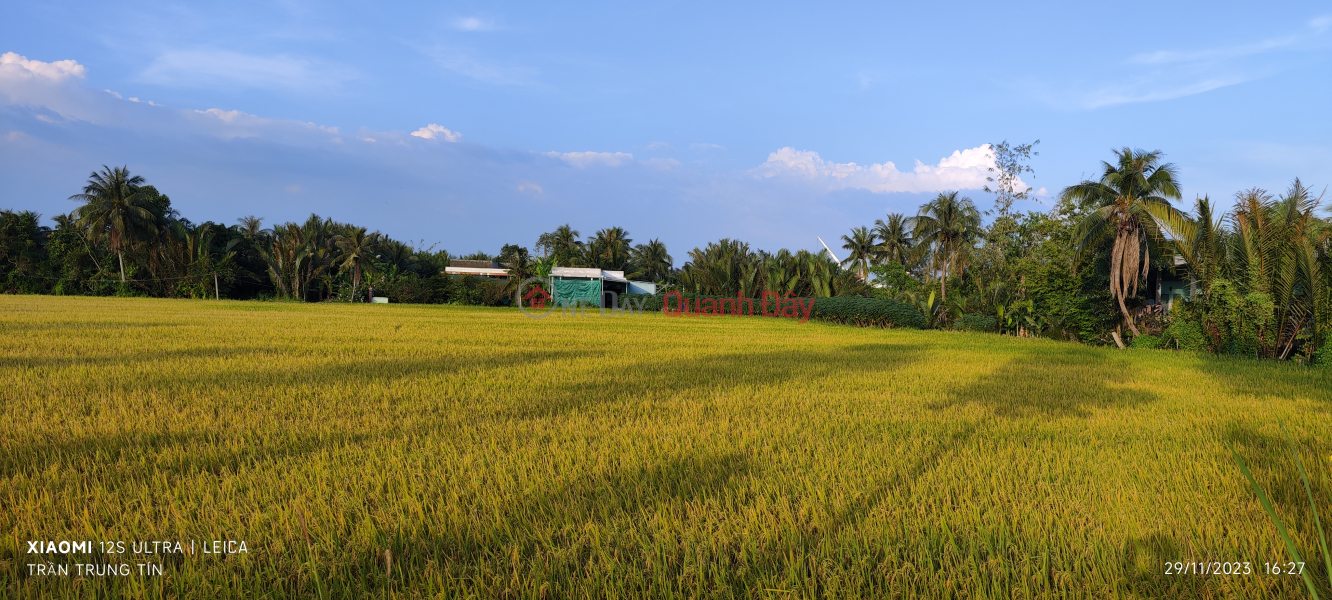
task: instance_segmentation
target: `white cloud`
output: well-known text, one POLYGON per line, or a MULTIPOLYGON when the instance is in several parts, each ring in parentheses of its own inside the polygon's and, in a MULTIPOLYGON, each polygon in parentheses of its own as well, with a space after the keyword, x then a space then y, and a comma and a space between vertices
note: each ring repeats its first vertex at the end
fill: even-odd
POLYGON ((432 123, 413 132, 409 135, 416 137, 427 139, 437 139, 441 138, 449 142, 457 142, 462 138, 462 134, 432 123))
POLYGON ((863 189, 878 193, 897 192, 932 192, 948 190, 981 189, 986 185, 987 169, 994 165, 989 143, 975 148, 956 151, 935 165, 927 165, 917 161, 912 171, 902 172, 891 162, 864 166, 853 163, 837 163, 824 160, 815 151, 799 151, 788 146, 770 154, 766 162, 755 170, 758 176, 769 178, 784 178, 809 181, 830 190, 843 189, 863 189))
POLYGON ((1309 27, 1313 29, 1316 33, 1320 34, 1328 30, 1332 25, 1332 15, 1323 15, 1312 19, 1309 23, 1309 27))
POLYGON ((48 62, 32 60, 11 51, 0 56, 0 102, 19 106, 40 107, 58 114, 68 120, 94 120, 94 116, 101 116, 95 102, 78 84, 86 78, 86 67, 73 60, 63 60, 48 62))
POLYGON ((544 195, 544 189, 538 184, 529 182, 519 183, 516 189, 520 192, 532 192, 538 195, 544 195))
POLYGON ((651 142, 644 147, 650 151, 656 151, 670 149, 671 145, 665 142, 651 142))
POLYGON ((591 166, 600 166, 617 167, 633 161, 633 155, 629 153, 615 152, 589 152, 568 152, 564 153, 554 152, 546 152, 545 155, 560 159, 576 168, 585 168, 591 166))
POLYGON ((283 189, 289 194, 299 194, 304 190, 300 184, 289 184, 285 185, 283 189))
POLYGON ((463 31, 488 31, 494 29, 494 23, 489 20, 476 17, 460 17, 453 21, 454 28, 463 31))
POLYGON ((322 90, 335 87, 357 76, 352 70, 285 55, 259 56, 220 50, 183 50, 164 53, 156 58, 138 77, 141 81, 168 86, 232 88, 236 87, 273 89, 322 90))
POLYGON ((55 82, 60 82, 71 78, 84 79, 86 75, 86 67, 73 60, 62 60, 50 62, 45 62, 38 60, 32 60, 13 52, 8 52, 0 56, 0 82, 12 79, 28 79, 39 78, 55 82))
POLYGON ((694 150, 721 150, 725 148, 721 145, 709 143, 691 143, 690 148, 694 150))

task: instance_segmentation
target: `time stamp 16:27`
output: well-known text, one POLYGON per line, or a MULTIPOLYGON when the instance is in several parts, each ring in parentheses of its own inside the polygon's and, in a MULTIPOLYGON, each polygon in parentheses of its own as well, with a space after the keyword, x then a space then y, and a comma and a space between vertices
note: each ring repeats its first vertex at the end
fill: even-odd
POLYGON ((1283 575, 1290 575, 1299 576, 1303 574, 1305 562, 1265 562, 1261 563, 1241 562, 1164 562, 1165 575, 1250 575, 1254 574, 1278 576, 1283 575))

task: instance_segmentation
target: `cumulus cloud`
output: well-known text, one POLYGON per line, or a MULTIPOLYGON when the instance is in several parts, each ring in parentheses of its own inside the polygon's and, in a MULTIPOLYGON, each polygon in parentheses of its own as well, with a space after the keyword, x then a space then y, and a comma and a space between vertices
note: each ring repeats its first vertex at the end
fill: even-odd
POLYGON ((559 159, 574 167, 581 168, 596 166, 618 167, 633 161, 633 155, 629 153, 615 152, 568 152, 564 153, 554 152, 546 152, 545 155, 559 159))
POLYGON ((72 78, 83 79, 86 75, 86 67, 73 60, 62 60, 50 62, 45 62, 38 60, 32 60, 13 52, 8 52, 0 56, 0 81, 15 79, 30 79, 39 78, 55 82, 59 82, 72 78))
POLYGON ((432 123, 415 131, 410 134, 412 136, 427 139, 443 139, 449 142, 457 142, 462 138, 462 134, 448 129, 436 124, 432 123))
POLYGON ((50 62, 29 59, 14 52, 8 52, 0 56, 0 101, 13 105, 44 108, 68 120, 94 120, 99 114, 94 102, 77 84, 85 80, 86 68, 74 60, 61 60, 50 62))
POLYGON ((544 195, 544 189, 538 184, 529 182, 525 182, 520 184, 515 188, 520 192, 531 192, 537 195, 544 195))
POLYGON ((809 181, 830 190, 843 189, 863 189, 878 193, 897 192, 931 192, 947 190, 979 189, 985 186, 988 170, 994 163, 989 143, 974 148, 956 151, 933 166, 917 161, 911 172, 900 171, 893 162, 865 166, 854 163, 838 163, 824 160, 815 151, 801 151, 786 147, 770 154, 766 162, 755 170, 758 176, 809 181))

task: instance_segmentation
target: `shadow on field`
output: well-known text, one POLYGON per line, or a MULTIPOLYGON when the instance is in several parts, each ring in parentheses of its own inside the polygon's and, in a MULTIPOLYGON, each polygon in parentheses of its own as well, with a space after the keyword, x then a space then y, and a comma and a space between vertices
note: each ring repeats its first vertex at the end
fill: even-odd
POLYGON ((469 503, 486 506, 482 515, 471 516, 466 524, 432 532, 425 539, 405 540, 403 549, 425 553, 442 566, 452 580, 469 579, 497 594, 509 590, 506 595, 526 589, 520 596, 529 596, 539 585, 548 590, 542 597, 563 597, 587 586, 587 580, 634 589, 651 584, 641 581, 615 580, 616 573, 638 577, 651 572, 659 582, 674 582, 690 548, 679 540, 657 540, 661 561, 654 565, 633 564, 633 559, 642 557, 651 540, 640 539, 645 522, 665 518, 664 528, 673 519, 687 519, 689 514, 740 486, 750 474, 750 459, 739 452, 719 455, 674 457, 652 464, 584 477, 555 489, 537 490, 508 502, 504 498, 474 499, 469 503), (513 576, 495 580, 495 574, 509 574, 513 576))
POLYGON ((62 464, 68 469, 102 481, 104 486, 119 482, 136 491, 143 480, 163 472, 178 476, 204 473, 219 476, 237 472, 247 467, 357 445, 384 437, 381 433, 315 432, 289 431, 276 443, 250 436, 204 432, 139 432, 84 436, 56 442, 45 441, 24 443, 0 456, 0 477, 12 477, 19 474, 36 475, 56 464, 62 464))
MULTIPOLYGON (((358 358, 353 360, 329 359, 300 365, 299 370, 275 368, 261 359, 266 355, 281 357, 286 353, 248 349, 227 350, 215 348, 178 351, 181 356, 231 358, 252 357, 259 359, 243 368, 230 368, 219 374, 216 369, 187 372, 153 373, 134 379, 114 379, 119 392, 168 388, 225 386, 233 388, 251 386, 268 389, 303 388, 303 392, 312 387, 343 386, 350 382, 357 384, 377 383, 435 375, 459 375, 471 377, 493 371, 505 371, 515 367, 551 361, 568 362, 594 360, 605 355, 605 351, 588 349, 526 349, 469 356, 463 359, 442 352, 436 357, 407 358, 395 356, 358 358)), ((84 384, 98 394, 103 393, 100 381, 94 377, 84 384)), ((147 363, 169 358, 170 353, 159 353, 141 360, 147 363)))
POLYGON ((1210 357, 1200 360, 1199 370, 1224 387, 1233 395, 1282 400, 1307 399, 1317 401, 1324 412, 1332 410, 1332 369, 1306 367, 1301 365, 1271 361, 1258 361, 1230 356, 1210 357))
POLYGON ((923 358, 923 346, 882 343, 813 350, 746 352, 724 352, 702 355, 692 360, 645 360, 618 366, 617 372, 601 374, 591 381, 557 382, 553 390, 529 404, 514 407, 516 418, 543 418, 592 409, 622 400, 656 396, 699 396, 742 389, 778 388, 764 393, 780 397, 782 386, 787 384, 832 381, 847 375, 900 369, 923 358))
POLYGON ((1012 418, 1051 417, 1085 417, 1093 409, 1135 406, 1159 400, 1155 393, 1130 387, 1133 382, 1132 365, 1127 360, 1108 357, 1104 351, 1064 344, 1055 349, 1028 352, 1006 363, 995 372, 981 377, 975 382, 951 391, 947 401, 934 407, 939 408, 976 403, 988 408, 994 415, 1012 418))
POLYGON ((245 357, 250 358, 261 358, 266 355, 280 356, 280 351, 264 347, 200 346, 181 349, 154 349, 133 354, 118 353, 108 354, 93 354, 81 356, 26 356, 9 359, 6 366, 32 368, 65 368, 83 366, 103 367, 108 366, 120 367, 181 359, 228 359, 245 357))
MULTIPOLYGON (((976 432, 975 424, 958 422, 955 429, 945 434, 933 432, 920 438, 927 441, 916 457, 901 456, 904 468, 896 469, 868 493, 857 498, 825 522, 814 524, 807 533, 784 540, 784 545, 767 549, 766 555, 755 559, 759 564, 782 564, 788 573, 798 573, 801 580, 800 592, 820 597, 831 590, 824 589, 825 581, 821 574, 827 565, 813 563, 813 556, 824 562, 830 556, 840 556, 847 572, 862 567, 865 557, 833 551, 820 547, 829 544, 835 548, 842 542, 839 537, 844 531, 855 530, 871 512, 888 498, 895 496, 905 503, 914 499, 917 482, 940 465, 944 458, 967 444, 976 432), (791 564, 791 557, 798 557, 803 564, 791 564)), ((910 540, 906 543, 918 543, 920 540, 910 540)), ((936 549, 939 553, 942 560, 942 549, 936 549)))
MULTIPOLYGON (((1310 572, 1322 595, 1332 593, 1324 583, 1329 578, 1320 558, 1318 534, 1314 526, 1314 517, 1297 464, 1273 420, 1270 432, 1264 433, 1233 422, 1216 442, 1223 454, 1217 497, 1234 497, 1226 489, 1237 490, 1242 505, 1233 509, 1252 516, 1258 527, 1258 540, 1248 537, 1230 538, 1226 527, 1221 528, 1221 538, 1200 539, 1188 532, 1159 531, 1144 537, 1129 538, 1124 544, 1123 569, 1129 589, 1146 597, 1197 595, 1204 576, 1165 575, 1166 562, 1249 562, 1251 574, 1243 577, 1260 578, 1270 586, 1267 597, 1303 597, 1305 593, 1301 579, 1294 577, 1278 577, 1263 573, 1263 563, 1290 560, 1274 523, 1267 517, 1260 501, 1225 445, 1229 442, 1243 459, 1304 555, 1306 570, 1310 572)), ((1314 502, 1325 512, 1332 504, 1327 471, 1320 464, 1332 449, 1330 445, 1311 432, 1289 429, 1309 475, 1314 502)), ((1236 531, 1248 529, 1248 523, 1233 526, 1236 531)))

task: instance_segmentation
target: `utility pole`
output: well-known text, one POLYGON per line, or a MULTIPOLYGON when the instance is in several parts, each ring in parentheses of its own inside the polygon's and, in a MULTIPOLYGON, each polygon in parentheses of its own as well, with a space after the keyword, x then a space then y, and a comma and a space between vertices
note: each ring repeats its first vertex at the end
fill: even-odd
POLYGON ((220 300, 220 294, 218 274, 215 270, 214 274, 215 278, 215 300, 220 300))

